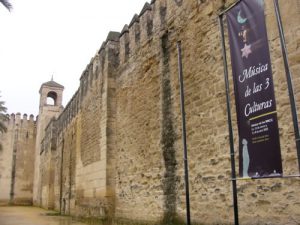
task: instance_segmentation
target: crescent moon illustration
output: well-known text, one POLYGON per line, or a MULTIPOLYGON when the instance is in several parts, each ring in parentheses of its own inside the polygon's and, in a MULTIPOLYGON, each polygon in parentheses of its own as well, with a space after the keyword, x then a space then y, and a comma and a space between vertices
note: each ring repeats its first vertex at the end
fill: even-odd
POLYGON ((241 15, 241 11, 239 11, 238 14, 237 19, 238 23, 243 24, 247 21, 247 18, 242 18, 241 15))

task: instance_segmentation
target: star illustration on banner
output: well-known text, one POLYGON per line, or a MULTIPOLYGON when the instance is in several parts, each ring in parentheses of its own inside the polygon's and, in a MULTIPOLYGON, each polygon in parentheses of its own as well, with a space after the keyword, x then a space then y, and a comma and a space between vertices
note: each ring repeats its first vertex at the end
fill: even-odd
POLYGON ((248 56, 252 53, 251 49, 251 45, 249 45, 245 44, 243 49, 241 49, 242 55, 242 59, 243 57, 248 58, 248 56))

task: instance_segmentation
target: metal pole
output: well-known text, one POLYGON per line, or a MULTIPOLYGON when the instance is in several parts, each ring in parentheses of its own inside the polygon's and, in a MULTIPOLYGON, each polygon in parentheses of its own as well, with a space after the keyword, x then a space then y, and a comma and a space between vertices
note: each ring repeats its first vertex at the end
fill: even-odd
POLYGON ((227 110, 228 124, 229 131, 230 149, 231 162, 232 180, 233 199, 234 211, 234 217, 235 225, 239 225, 238 206, 237 190, 236 177, 235 162, 234 143, 233 136, 232 121, 231 117, 230 100, 229 88, 228 73, 227 61, 225 45, 224 29, 223 20, 223 15, 219 15, 219 23, 221 35, 221 43, 223 56, 224 72, 225 85, 226 93, 227 110))
POLYGON ((182 121, 182 135, 184 151, 184 161, 185 181, 186 201, 186 215, 187 225, 191 225, 190 214, 190 208, 189 189, 189 182, 188 165, 187 150, 186 131, 185 113, 184 100, 184 93, 183 74, 182 66, 181 49, 181 41, 177 41, 178 59, 178 67, 179 71, 178 76, 179 74, 180 92, 181 107, 182 121))
POLYGON ((295 137, 297 151, 298 163, 299 173, 300 171, 300 138, 298 121, 297 110, 294 94, 293 88, 292 77, 288 62, 287 53, 287 49, 286 47, 284 34, 282 22, 280 13, 278 0, 273 0, 275 9, 277 22, 278 26, 280 39, 281 43, 282 52, 284 63, 285 69, 288 88, 289 95, 291 108, 293 121, 295 137))
POLYGON ((62 206, 63 198, 62 193, 63 195, 62 191, 63 193, 63 167, 64 155, 63 150, 64 152, 64 138, 62 141, 61 155, 60 174, 60 214, 62 214, 62 206))
POLYGON ((234 7, 239 3, 240 3, 241 0, 238 0, 232 4, 228 7, 219 13, 219 16, 223 15, 234 7))

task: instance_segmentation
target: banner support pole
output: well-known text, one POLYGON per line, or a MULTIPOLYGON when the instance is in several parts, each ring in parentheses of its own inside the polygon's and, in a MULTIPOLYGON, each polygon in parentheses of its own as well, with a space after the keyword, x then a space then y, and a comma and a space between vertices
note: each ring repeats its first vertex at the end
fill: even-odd
POLYGON ((232 121, 231 117, 230 100, 229 85, 228 74, 228 70, 226 53, 225 42, 224 31, 223 18, 223 14, 222 14, 220 15, 219 16, 219 24, 221 36, 221 42, 223 57, 224 77, 225 81, 226 97, 227 107, 228 127, 229 131, 230 149, 231 162, 232 180, 233 199, 234 213, 234 219, 235 225, 239 225, 238 207, 237 186, 236 178, 235 161, 234 145, 233 134, 232 121))
POLYGON ((222 16, 223 15, 234 7, 238 4, 239 4, 241 0, 238 0, 232 4, 228 7, 219 13, 218 16, 222 16))
POLYGON ((297 152, 298 164, 299 172, 300 170, 300 138, 298 121, 297 110, 294 94, 293 88, 292 77, 288 62, 287 51, 284 34, 282 22, 280 12, 278 0, 273 0, 275 9, 276 16, 280 39, 283 58, 286 75, 287 82, 289 95, 292 114, 294 129, 297 152))
POLYGON ((184 92, 183 73, 182 65, 181 48, 181 41, 177 41, 178 59, 178 68, 179 72, 178 74, 179 78, 180 90, 180 97, 182 120, 182 136, 184 151, 184 161, 185 181, 186 201, 186 219, 187 225, 191 225, 190 212, 190 207, 189 188, 189 179, 188 166, 187 147, 186 128, 185 115, 184 96, 184 92))

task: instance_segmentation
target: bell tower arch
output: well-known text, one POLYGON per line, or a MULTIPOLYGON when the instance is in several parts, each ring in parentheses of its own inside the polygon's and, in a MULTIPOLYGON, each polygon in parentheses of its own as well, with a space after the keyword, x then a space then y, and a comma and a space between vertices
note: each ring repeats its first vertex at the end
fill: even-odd
POLYGON ((64 87, 61 85, 52 80, 50 81, 42 84, 39 92, 40 94, 39 116, 41 116, 41 113, 46 113, 48 110, 52 117, 56 115, 52 115, 57 113, 54 112, 60 113, 61 112, 63 107, 62 104, 62 100, 64 87))

